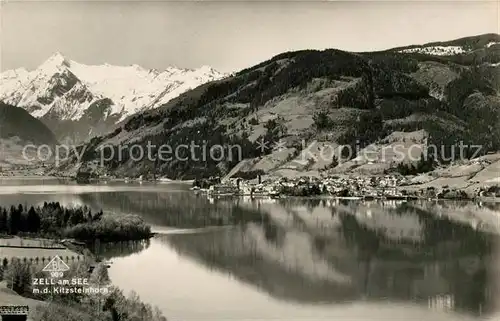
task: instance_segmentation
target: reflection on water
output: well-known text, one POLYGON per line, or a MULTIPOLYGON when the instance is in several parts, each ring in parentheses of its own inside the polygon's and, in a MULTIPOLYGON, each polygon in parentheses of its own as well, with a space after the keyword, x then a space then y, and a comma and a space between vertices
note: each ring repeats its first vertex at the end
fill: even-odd
MULTIPOLYGON (((196 262, 206 268, 229 274, 235 279, 255 287, 277 299, 304 304, 336 304, 361 300, 365 302, 413 302, 430 309, 451 310, 470 315, 484 315, 495 311, 496 276, 495 255, 497 247, 497 237, 480 231, 467 221, 456 221, 446 215, 436 216, 433 211, 465 211, 476 205, 476 212, 499 212, 497 208, 479 209, 477 205, 444 203, 431 206, 418 202, 411 203, 381 202, 367 203, 318 200, 256 200, 247 202, 240 200, 223 200, 211 203, 203 198, 197 198, 186 193, 174 196, 144 195, 128 196, 126 202, 134 212, 139 212, 159 224, 181 227, 200 227, 206 224, 231 223, 242 217, 239 224, 231 228, 192 233, 160 235, 153 242, 165 245, 182 257, 196 262)), ((101 194, 100 201, 108 197, 114 200, 118 195, 101 194)), ((156 254, 169 251, 163 246, 156 254)))
POLYGON ((444 219, 436 219, 418 212, 403 213, 400 207, 386 208, 381 204, 371 204, 372 213, 367 216, 363 205, 316 206, 306 215, 307 205, 284 201, 273 204, 253 204, 272 218, 268 223, 251 222, 230 230, 199 234, 166 236, 160 239, 183 255, 191 257, 213 268, 221 269, 239 278, 256 285, 275 296, 288 300, 320 302, 334 302, 359 299, 409 301, 434 306, 446 306, 450 309, 478 314, 491 312, 495 308, 491 296, 494 273, 492 264, 497 238, 474 230, 469 226, 444 219))
MULTIPOLYGON (((136 290, 142 298, 157 305, 173 320, 241 320, 248 319, 311 320, 325 318, 333 319, 368 320, 403 318, 411 320, 477 320, 498 311, 498 237, 491 232, 498 232, 499 205, 443 202, 354 202, 326 200, 285 199, 275 200, 209 200, 182 190, 163 186, 159 189, 96 191, 83 190, 72 195, 52 194, 51 199, 82 203, 117 214, 132 213, 140 215, 162 233, 150 241, 103 244, 97 249, 102 256, 113 261, 110 271, 113 282, 126 290, 136 290), (198 228, 207 226, 227 226, 190 232, 180 233, 173 228, 198 228)), ((0 202, 17 197, 28 203, 39 201, 40 195, 0 195, 0 202)))
POLYGON ((97 255, 101 259, 108 260, 114 258, 122 257, 126 257, 134 254, 139 253, 147 249, 150 245, 150 240, 143 240, 141 241, 127 241, 107 243, 102 243, 102 242, 91 245, 91 249, 93 253, 97 255))

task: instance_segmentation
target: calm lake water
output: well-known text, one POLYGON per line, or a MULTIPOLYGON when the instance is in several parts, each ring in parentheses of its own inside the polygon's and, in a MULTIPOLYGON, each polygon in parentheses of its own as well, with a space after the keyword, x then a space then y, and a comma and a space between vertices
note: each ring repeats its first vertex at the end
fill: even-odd
POLYGON ((500 205, 444 202, 365 202, 301 199, 212 199, 191 193, 185 184, 127 184, 75 185, 55 180, 11 180, 0 180, 0 205, 19 204, 35 205, 47 201, 58 201, 65 205, 86 205, 116 215, 131 213, 141 215, 159 235, 148 241, 101 245, 98 251, 100 255, 113 261, 109 272, 113 283, 127 292, 133 290, 146 302, 158 306, 169 320, 179 321, 202 320, 284 320, 350 320, 354 321, 389 320, 499 320, 499 295, 500 255, 497 236, 486 231, 499 231, 500 205))

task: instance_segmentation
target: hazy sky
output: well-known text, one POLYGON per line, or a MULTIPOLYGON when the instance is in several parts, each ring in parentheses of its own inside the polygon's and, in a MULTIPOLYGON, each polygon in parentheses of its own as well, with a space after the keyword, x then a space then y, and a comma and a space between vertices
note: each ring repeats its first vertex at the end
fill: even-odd
POLYGON ((170 65, 193 68, 208 64, 222 71, 238 70, 259 62, 281 52, 309 48, 317 49, 334 48, 356 51, 374 50, 440 40, 449 40, 460 37, 492 32, 499 33, 499 1, 370 1, 335 1, 325 2, 303 1, 162 1, 65 1, 13 1, 1 3, 0 56, 0 70, 20 67, 35 68, 57 50, 69 58, 88 65, 106 63, 122 65, 138 64, 148 68, 163 69, 170 65))

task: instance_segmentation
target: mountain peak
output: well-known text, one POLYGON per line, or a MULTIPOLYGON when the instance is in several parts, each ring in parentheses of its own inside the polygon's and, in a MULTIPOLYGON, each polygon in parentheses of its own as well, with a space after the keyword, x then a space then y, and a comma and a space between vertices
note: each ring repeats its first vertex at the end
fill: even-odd
POLYGON ((125 66, 119 66, 108 63, 97 65, 86 65, 65 57, 61 52, 55 52, 36 69, 31 71, 21 70, 9 70, 0 74, 0 99, 10 104, 19 106, 31 111, 32 116, 41 117, 49 113, 55 119, 78 121, 91 106, 104 106, 103 121, 110 115, 114 115, 113 119, 122 119, 142 109, 154 108, 158 107, 188 90, 210 81, 224 77, 208 65, 197 70, 180 69, 172 66, 163 71, 145 69, 136 63, 125 66))
POLYGON ((62 53, 58 52, 57 52, 52 55, 41 65, 40 65, 38 69, 39 69, 46 72, 47 73, 52 73, 59 70, 62 67, 69 67, 69 62, 62 53))
POLYGON ((48 58, 50 59, 59 61, 63 61, 65 60, 65 56, 60 52, 58 51, 56 52, 48 58))

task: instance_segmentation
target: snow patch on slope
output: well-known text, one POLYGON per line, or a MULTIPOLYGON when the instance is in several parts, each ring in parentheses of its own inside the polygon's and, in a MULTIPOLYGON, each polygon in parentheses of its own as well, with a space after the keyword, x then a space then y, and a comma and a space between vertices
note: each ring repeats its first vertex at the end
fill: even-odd
POLYGON ((490 42, 484 47, 489 48, 494 45, 499 45, 500 43, 500 42, 490 42))
POLYGON ((401 50, 398 52, 405 53, 418 53, 430 55, 443 56, 447 56, 466 53, 468 52, 461 47, 459 46, 431 46, 429 47, 420 47, 401 50))

